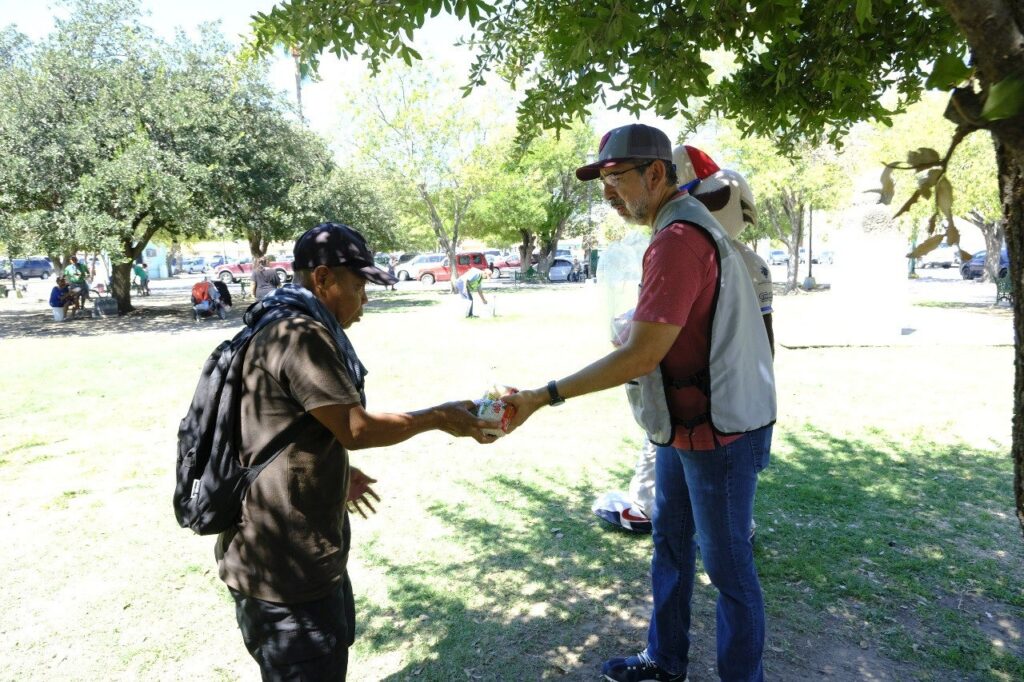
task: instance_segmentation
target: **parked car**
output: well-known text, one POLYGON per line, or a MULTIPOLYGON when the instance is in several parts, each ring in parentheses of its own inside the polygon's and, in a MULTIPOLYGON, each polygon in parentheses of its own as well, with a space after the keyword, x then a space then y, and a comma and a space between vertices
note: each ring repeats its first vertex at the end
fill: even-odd
MULTIPOLYGON (((489 269, 485 255, 481 252, 466 252, 456 254, 456 265, 457 277, 474 267, 482 270, 489 269)), ((444 259, 441 263, 422 270, 418 279, 427 284, 438 282, 450 281, 449 263, 448 259, 444 259)))
POLYGON ((788 264, 789 260, 789 256, 784 250, 772 250, 769 255, 768 261, 770 265, 788 264))
POLYGON ((211 268, 204 257, 183 258, 181 265, 181 271, 191 274, 198 273, 205 273, 211 268))
POLYGON ((13 270, 16 277, 24 280, 30 277, 38 277, 45 280, 51 276, 53 269, 52 265, 49 260, 42 258, 29 258, 27 259, 14 259, 13 264, 13 270))
POLYGON ((826 264, 830 265, 834 263, 834 253, 830 250, 825 250, 818 252, 813 256, 812 261, 815 264, 826 264))
POLYGON ((420 254, 403 263, 399 263, 395 268, 395 275, 400 281, 417 280, 425 269, 432 268, 444 262, 446 258, 445 254, 441 253, 434 253, 430 254, 420 254))
POLYGON ((571 261, 563 258, 556 258, 552 263, 548 273, 548 277, 549 281, 554 282, 568 281, 573 267, 571 261))
POLYGON ((0 280, 9 279, 11 275, 9 261, 5 260, 0 260, 0 280))
MULTIPOLYGON (((251 277, 253 267, 251 258, 246 258, 237 262, 225 264, 217 267, 214 276, 221 281, 227 283, 238 282, 241 277, 251 277)), ((293 274, 293 263, 289 260, 275 260, 268 262, 268 267, 276 270, 282 282, 291 281, 293 274)))
POLYGON ((502 255, 500 250, 496 249, 483 249, 482 252, 486 259, 489 266, 493 269, 497 261, 502 255))
POLYGON ((949 245, 944 242, 930 252, 917 259, 915 267, 923 269, 928 268, 936 268, 940 267, 946 269, 960 264, 959 248, 949 245))
MULTIPOLYGON (((497 276, 505 276, 512 271, 521 269, 521 259, 517 251, 509 255, 496 257, 491 270, 495 271, 497 276)), ((539 254, 535 252, 531 254, 531 265, 536 265, 539 261, 539 254)))
MULTIPOLYGON (((981 277, 984 272, 987 251, 979 251, 968 261, 962 264, 960 271, 963 278, 969 280, 981 277)), ((1000 252, 999 264, 997 275, 1000 279, 1005 276, 1008 270, 1009 264, 1007 249, 1004 247, 1000 252)))

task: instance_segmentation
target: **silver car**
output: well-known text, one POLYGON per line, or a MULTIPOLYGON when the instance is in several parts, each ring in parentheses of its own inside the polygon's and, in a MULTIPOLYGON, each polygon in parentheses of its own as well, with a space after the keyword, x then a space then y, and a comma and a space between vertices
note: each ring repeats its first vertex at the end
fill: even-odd
POLYGON ((552 282, 557 282, 568 281, 573 267, 570 261, 560 258, 556 258, 552 263, 548 273, 548 279, 552 282))
POLYGON ((395 266, 395 275, 400 281, 418 280, 422 270, 435 267, 440 264, 446 259, 446 255, 442 253, 436 253, 434 254, 421 254, 404 263, 395 266))

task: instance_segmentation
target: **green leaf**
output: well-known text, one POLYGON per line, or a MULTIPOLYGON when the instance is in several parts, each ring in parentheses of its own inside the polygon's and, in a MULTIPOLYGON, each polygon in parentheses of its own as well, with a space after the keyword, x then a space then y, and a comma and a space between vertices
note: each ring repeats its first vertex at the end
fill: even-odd
POLYGON ((980 116, 987 121, 995 121, 1014 117, 1024 112, 1024 78, 1011 76, 991 86, 980 116))
POLYGON ((872 10, 872 0, 857 0, 855 10, 855 16, 858 24, 863 25, 867 21, 873 21, 872 10))
POLYGON ((940 55, 936 60, 931 74, 926 81, 926 87, 930 89, 948 90, 953 88, 968 78, 974 70, 965 64, 960 58, 952 55, 940 55))

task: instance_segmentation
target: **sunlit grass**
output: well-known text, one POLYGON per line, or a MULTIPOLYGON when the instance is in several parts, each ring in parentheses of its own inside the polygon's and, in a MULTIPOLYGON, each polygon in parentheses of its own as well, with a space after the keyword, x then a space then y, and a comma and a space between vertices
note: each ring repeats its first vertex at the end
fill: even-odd
MULTIPOLYGON (((771 462, 759 481, 756 553, 769 613, 768 671, 776 680, 841 642, 861 643, 920 679, 1024 679, 1024 552, 1012 508, 1009 428, 1012 349, 979 347, 785 350, 776 355, 780 410, 771 462)), ((9 606, 0 617, 0 659, 11 662, 11 679, 258 679, 235 625, 233 603, 217 576, 211 541, 176 527, 170 505, 176 432, 205 356, 231 330, 202 326, 169 336, 145 333, 84 337, 66 354, 66 338, 6 340, 5 388, 20 400, 0 402, 0 493, 11 512, 0 533, 9 606)), ((383 500, 375 517, 353 520, 352 577, 357 597, 358 626, 349 679, 593 679, 602 659, 643 646, 648 609, 650 541, 600 525, 589 511, 597 494, 627 487, 641 439, 619 391, 608 391, 539 412, 523 429, 488 448, 433 432, 391 448, 351 452, 352 462, 374 477, 383 500)), ((532 388, 564 375, 608 351, 601 300, 594 287, 570 286, 499 291, 497 319, 462 320, 458 300, 439 291, 401 291, 380 292, 350 336, 367 367, 370 410, 414 409, 454 398, 478 398, 492 381, 532 388)), ((713 666, 713 591, 701 575, 695 597, 696 661, 713 666)), ((777 325, 797 324, 784 298, 776 303, 777 325)))

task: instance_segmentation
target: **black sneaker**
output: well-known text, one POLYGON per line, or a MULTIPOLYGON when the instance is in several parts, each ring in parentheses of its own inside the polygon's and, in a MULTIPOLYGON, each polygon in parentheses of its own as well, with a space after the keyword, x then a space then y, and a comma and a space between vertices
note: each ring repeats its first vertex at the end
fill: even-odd
POLYGON ((613 658, 603 664, 602 671, 605 680, 612 682, 685 682, 686 674, 673 674, 666 671, 653 662, 645 650, 634 656, 623 658, 613 658))

